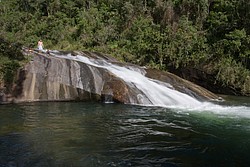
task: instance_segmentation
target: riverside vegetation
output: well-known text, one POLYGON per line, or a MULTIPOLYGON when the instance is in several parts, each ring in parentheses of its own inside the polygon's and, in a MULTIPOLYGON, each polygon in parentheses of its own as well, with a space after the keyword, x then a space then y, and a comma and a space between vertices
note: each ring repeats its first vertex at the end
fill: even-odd
POLYGON ((173 72, 202 86, 216 93, 223 93, 250 96, 250 0, 145 0, 141 1, 135 0, 0 0, 0 57, 0 83, 10 84, 13 81, 14 71, 21 66, 20 62, 24 62, 25 60, 20 51, 21 46, 26 46, 35 48, 38 40, 43 39, 45 48, 63 50, 87 50, 96 51, 112 55, 120 60, 136 64, 173 72))

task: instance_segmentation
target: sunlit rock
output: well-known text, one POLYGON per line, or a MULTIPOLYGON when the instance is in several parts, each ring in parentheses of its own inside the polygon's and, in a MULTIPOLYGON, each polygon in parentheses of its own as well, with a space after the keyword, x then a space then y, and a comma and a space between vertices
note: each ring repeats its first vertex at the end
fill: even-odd
POLYGON ((218 99, 218 96, 192 83, 182 79, 170 73, 144 68, 129 64, 119 62, 115 59, 103 54, 91 52, 79 52, 81 51, 67 52, 51 51, 47 53, 41 53, 34 51, 22 50, 25 55, 32 57, 32 60, 23 67, 19 72, 17 79, 16 84, 11 93, 7 95, 2 93, 0 98, 1 102, 53 101, 87 101, 91 100, 95 101, 112 102, 116 102, 130 104, 155 105, 159 106, 170 105, 187 105, 191 104, 198 105, 199 101, 218 99))

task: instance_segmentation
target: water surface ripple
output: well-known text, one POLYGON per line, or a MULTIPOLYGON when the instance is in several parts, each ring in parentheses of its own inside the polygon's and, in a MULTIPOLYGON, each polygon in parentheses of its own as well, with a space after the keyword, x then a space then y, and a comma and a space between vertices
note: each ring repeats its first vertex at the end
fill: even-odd
POLYGON ((250 118, 242 116, 235 116, 223 114, 218 114, 219 111, 191 111, 186 109, 135 106, 116 104, 82 103, 75 103, 71 102, 55 103, 31 103, 15 105, 0 105, 0 167, 16 166, 20 167, 69 166, 82 166, 86 167, 97 166, 127 166, 227 166, 248 166, 250 162, 249 158, 250 142, 250 118))

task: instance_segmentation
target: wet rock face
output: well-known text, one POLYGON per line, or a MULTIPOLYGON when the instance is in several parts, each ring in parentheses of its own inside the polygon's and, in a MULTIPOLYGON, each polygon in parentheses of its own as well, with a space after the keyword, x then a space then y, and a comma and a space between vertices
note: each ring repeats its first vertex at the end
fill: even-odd
MULTIPOLYGON (((150 104, 151 102, 146 97, 141 101, 143 95, 143 92, 134 85, 123 80, 106 69, 86 63, 71 59, 67 59, 67 58, 34 51, 30 52, 24 50, 24 54, 32 56, 33 60, 28 63, 19 72, 18 78, 16 82, 17 83, 12 92, 8 95, 1 93, 0 102, 7 102, 46 101, 61 101, 68 100, 66 101, 77 100, 84 101, 88 100, 117 102, 129 104, 138 104, 145 103, 150 104)), ((172 74, 160 72, 160 71, 145 69, 145 73, 147 77, 171 84, 177 90, 188 94, 196 98, 203 99, 215 99, 219 97, 200 87, 182 79, 172 74)), ((71 54, 71 56, 79 55, 100 61, 104 60, 107 62, 114 63, 123 66, 127 66, 126 64, 122 64, 117 61, 116 60, 105 55, 87 52, 65 52, 67 53, 58 52, 58 55, 64 55, 71 54)), ((137 67, 141 70, 143 68, 137 67)))
POLYGON ((126 83, 119 79, 114 77, 111 77, 110 79, 106 81, 103 87, 103 89, 101 93, 102 95, 103 101, 113 101, 118 102, 129 103, 129 89, 126 84, 126 83), (110 99, 107 99, 108 98, 110 99))
MULTIPOLYGON (((98 69, 79 62, 66 59, 62 59, 51 56, 44 54, 34 54, 33 60, 24 67, 23 71, 25 71, 25 78, 22 83, 22 92, 16 95, 16 101, 51 101, 74 100, 100 100, 103 87, 106 78, 110 75, 107 71, 98 69)), ((24 78, 23 76, 19 76, 19 78, 24 78)))
POLYGON ((177 90, 181 92, 189 95, 193 97, 202 101, 203 100, 218 99, 219 97, 213 93, 189 81, 183 79, 173 74, 168 72, 164 72, 156 70, 150 69, 145 70, 147 71, 146 76, 163 82, 169 83, 177 90))
MULTIPOLYGON (((76 61, 55 57, 51 55, 42 53, 32 52, 28 54, 33 55, 33 60, 28 63, 24 68, 20 70, 18 78, 18 85, 16 85, 11 94, 8 95, 9 98, 1 94, 0 102, 6 102, 45 101, 64 101, 79 100, 83 101, 90 100, 100 101, 110 96, 111 100, 116 102, 129 103, 129 91, 125 82, 111 74, 106 70, 76 61)), ((85 53, 87 57, 96 58, 98 55, 93 53, 85 53)), ((101 59, 109 60, 106 56, 102 55, 101 59)), ((73 54, 85 54, 77 52, 73 54)), ((67 53, 59 53, 63 55, 67 53)), ((110 60, 114 61, 114 59, 110 59, 110 60)))

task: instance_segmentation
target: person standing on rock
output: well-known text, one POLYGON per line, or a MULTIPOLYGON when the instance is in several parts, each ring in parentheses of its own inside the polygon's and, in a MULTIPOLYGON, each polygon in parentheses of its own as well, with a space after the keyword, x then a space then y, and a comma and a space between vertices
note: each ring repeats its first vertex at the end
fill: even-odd
POLYGON ((43 47, 43 43, 42 40, 39 40, 38 43, 38 50, 40 51, 44 51, 43 47))

